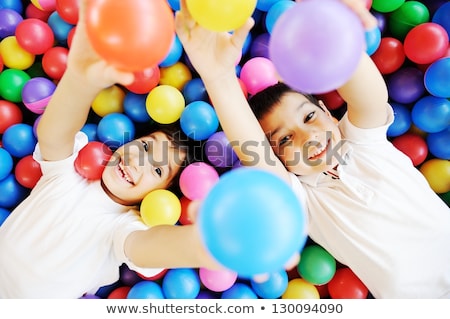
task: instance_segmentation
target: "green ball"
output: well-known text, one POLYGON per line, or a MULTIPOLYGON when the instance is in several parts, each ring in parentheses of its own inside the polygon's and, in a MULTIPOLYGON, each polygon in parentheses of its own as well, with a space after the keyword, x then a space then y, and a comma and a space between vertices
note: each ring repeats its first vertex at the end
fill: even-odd
POLYGON ((418 1, 407 1, 399 8, 393 12, 391 14, 389 18, 389 28, 391 32, 394 37, 400 40, 404 40, 408 32, 413 28, 418 25, 429 21, 430 15, 428 8, 422 3, 418 1))
POLYGON ((372 9, 382 13, 386 13, 391 12, 399 8, 405 1, 406 0, 373 0, 372 5, 372 9))
POLYGON ((300 261, 297 267, 298 272, 303 279, 315 285, 322 285, 328 283, 333 277, 336 271, 336 261, 332 255, 319 245, 313 244, 305 247, 302 252, 300 261))
POLYGON ((21 97, 22 90, 27 81, 32 78, 24 71, 15 69, 7 69, 0 73, 0 95, 6 100, 17 103, 22 101, 22 95, 21 97))

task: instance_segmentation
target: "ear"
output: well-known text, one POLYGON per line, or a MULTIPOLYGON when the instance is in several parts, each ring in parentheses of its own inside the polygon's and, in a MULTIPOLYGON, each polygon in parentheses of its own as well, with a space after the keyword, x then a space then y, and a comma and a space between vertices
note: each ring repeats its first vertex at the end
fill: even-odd
POLYGON ((337 125, 339 121, 338 119, 337 119, 331 114, 326 106, 322 100, 318 100, 318 103, 320 107, 321 107, 328 117, 330 117, 335 124, 337 125))

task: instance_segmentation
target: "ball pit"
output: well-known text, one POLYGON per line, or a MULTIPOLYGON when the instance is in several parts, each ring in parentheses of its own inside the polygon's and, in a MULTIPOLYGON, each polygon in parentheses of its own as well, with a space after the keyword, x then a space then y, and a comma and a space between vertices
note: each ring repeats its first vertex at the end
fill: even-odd
MULTIPOLYGON (((390 81, 390 99, 397 117, 388 132, 388 137, 409 156, 436 192, 450 205, 450 172, 448 147, 449 135, 449 89, 448 82, 450 65, 448 41, 450 4, 446 1, 426 0, 421 1, 387 0, 373 0, 372 5, 373 13, 377 17, 381 38, 378 45, 371 47, 371 56, 382 74, 390 81)), ((65 70, 71 37, 78 21, 77 0, 56 0, 53 6, 43 8, 39 1, 11 1, 0 1, 0 36, 2 57, 0 64, 0 225, 32 189, 41 173, 30 155, 36 143, 34 127, 39 119, 40 112, 34 112, 27 105, 46 96, 31 96, 25 89, 40 77, 56 84, 65 70)), ((183 55, 177 38, 167 37, 164 53, 154 58, 148 70, 141 70, 136 82, 129 86, 121 88, 123 94, 112 94, 97 100, 102 110, 95 114, 94 109, 88 126, 90 141, 109 142, 112 149, 124 142, 123 132, 129 132, 128 138, 132 138, 138 126, 150 124, 154 121, 171 122, 183 118, 185 130, 194 138, 206 142, 220 127, 202 82, 183 55), (184 64, 181 85, 171 79, 179 76, 168 73, 170 87, 176 84, 179 99, 173 111, 159 117, 146 109, 146 98, 160 86, 160 71, 179 62, 184 64), (188 105, 202 101, 209 107, 183 114, 188 105), (115 104, 114 108, 108 110, 107 103, 115 104), (186 76, 188 69, 192 77, 186 76)), ((260 284, 244 278, 231 276, 220 282, 200 276, 200 270, 169 271, 156 278, 129 279, 133 271, 121 272, 121 280, 100 290, 94 295, 79 296, 86 298, 225 298, 369 298, 370 293, 348 268, 338 266, 333 277, 326 285, 316 286, 300 277, 299 271, 271 273, 267 282, 260 284)), ((279 11, 293 5, 291 0, 259 0, 253 15, 256 25, 246 44, 238 69, 255 57, 268 58, 268 41, 279 11)), ((345 106, 335 91, 316 94, 323 99, 332 111, 340 112, 345 106)), ((211 172, 211 180, 216 182, 223 171, 232 168, 212 165, 215 161, 207 161, 217 174, 211 172)), ((168 0, 171 10, 179 10, 179 0, 168 0)), ((173 94, 172 90, 159 98, 166 105, 173 94)), ((178 223, 192 223, 191 217, 180 215, 178 223)), ((262 81, 263 74, 252 71, 253 81, 262 81)), ((200 189, 190 197, 205 197, 205 190, 200 189)), ((181 197, 181 204, 186 206, 191 202, 189 198, 181 197)), ((87 178, 98 178, 97 174, 85 172, 87 178)), ((247 85, 251 93, 258 90, 257 86, 247 85)))

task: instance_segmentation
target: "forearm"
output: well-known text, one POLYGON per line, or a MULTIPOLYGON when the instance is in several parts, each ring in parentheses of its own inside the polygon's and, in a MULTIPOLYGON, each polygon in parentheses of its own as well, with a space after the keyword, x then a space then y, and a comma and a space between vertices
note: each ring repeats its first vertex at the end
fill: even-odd
POLYGON ((148 229, 150 230, 134 232, 126 239, 125 252, 128 258, 135 264, 140 267, 147 268, 196 268, 203 267, 213 269, 221 268, 208 253, 201 240, 200 235, 194 225, 175 226, 173 225, 159 225, 148 229))

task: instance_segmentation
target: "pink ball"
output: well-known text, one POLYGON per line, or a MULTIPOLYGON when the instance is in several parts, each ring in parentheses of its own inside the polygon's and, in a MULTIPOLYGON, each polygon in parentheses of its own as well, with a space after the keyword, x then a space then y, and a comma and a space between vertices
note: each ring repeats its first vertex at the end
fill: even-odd
POLYGON ((204 268, 199 268, 199 275, 201 283, 208 289, 215 292, 222 292, 232 287, 235 282, 236 282, 237 278, 237 273, 229 270, 211 270, 204 268))
POLYGON ((189 165, 184 169, 180 176, 179 185, 183 195, 192 200, 196 200, 205 198, 205 197, 214 184, 220 179, 218 173, 213 166, 210 165, 203 162, 197 162, 189 165))
POLYGON ((54 45, 54 34, 51 28, 48 24, 41 20, 36 18, 31 18, 24 20, 17 25, 16 32, 16 36, 17 40, 21 47, 30 53, 37 55, 43 54, 54 45))
POLYGON ((278 82, 277 73, 272 61, 267 58, 263 57, 255 57, 248 60, 242 67, 240 74, 240 78, 243 82, 249 94, 253 95, 264 89, 269 86, 276 84, 278 82))

